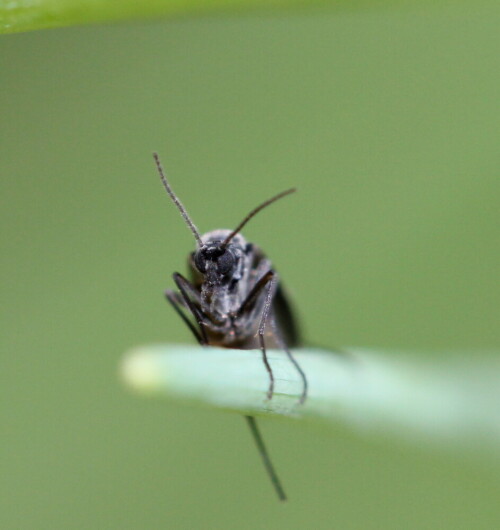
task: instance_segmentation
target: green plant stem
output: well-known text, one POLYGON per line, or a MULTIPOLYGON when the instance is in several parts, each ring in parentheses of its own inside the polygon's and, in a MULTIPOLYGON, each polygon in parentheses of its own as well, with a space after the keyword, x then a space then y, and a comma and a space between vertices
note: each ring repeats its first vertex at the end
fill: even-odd
MULTIPOLYGON (((308 0, 152 0, 34 0, 0 0, 0 33, 11 33, 56 27, 105 22, 116 20, 163 16, 174 16, 205 13, 224 10, 263 9, 310 5, 308 0)), ((343 0, 330 2, 350 5, 343 0)), ((320 5, 325 2, 316 1, 311 3, 320 5)))
POLYGON ((359 430, 393 434, 418 440, 469 441, 489 441, 497 445, 500 437, 500 363, 498 357, 476 355, 472 358, 435 358, 424 360, 417 356, 385 355, 355 348, 352 353, 342 354, 312 348, 295 350, 294 354, 307 376, 309 384, 308 398, 302 406, 298 402, 302 387, 300 377, 283 352, 271 350, 268 354, 275 378, 275 393, 271 400, 266 399, 268 379, 259 351, 193 347, 185 345, 152 345, 133 350, 124 359, 122 373, 127 385, 142 393, 166 395, 171 398, 254 416, 273 415, 312 419, 316 421, 343 422, 359 430))
POLYGON ((292 8, 296 9, 327 6, 351 10, 361 8, 406 5, 410 4, 421 5, 426 3, 432 5, 430 0, 258 0, 119 0, 0 0, 0 33, 13 33, 67 26, 165 16, 176 16, 197 15, 218 12, 262 11, 271 12, 292 8))

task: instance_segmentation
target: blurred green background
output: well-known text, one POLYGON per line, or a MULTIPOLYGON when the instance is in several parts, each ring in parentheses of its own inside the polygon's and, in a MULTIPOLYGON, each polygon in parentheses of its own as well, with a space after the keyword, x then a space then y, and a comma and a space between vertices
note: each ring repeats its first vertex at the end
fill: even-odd
POLYGON ((235 14, 50 31, 1 37, 0 48, 1 291, 2 453, 0 524, 1 529, 105 528, 322 529, 492 529, 500 525, 500 464, 478 456, 359 437, 341 426, 331 431, 287 421, 261 421, 262 428, 291 500, 287 505, 278 504, 240 416, 199 410, 156 399, 140 399, 124 390, 116 372, 123 352, 132 346, 152 342, 193 341, 162 296, 173 271, 184 271, 186 255, 193 247, 192 237, 162 189, 150 153, 158 149, 175 188, 201 230, 234 226, 248 210, 272 194, 295 184, 301 192, 259 215, 244 233, 267 251, 293 295, 307 338, 314 344, 441 352, 500 350, 499 227, 499 104, 500 6, 494 1, 419 7, 235 14))

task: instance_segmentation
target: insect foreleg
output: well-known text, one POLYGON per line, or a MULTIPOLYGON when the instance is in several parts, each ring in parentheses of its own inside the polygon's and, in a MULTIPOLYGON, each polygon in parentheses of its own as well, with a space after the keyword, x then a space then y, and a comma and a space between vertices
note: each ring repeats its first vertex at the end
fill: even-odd
POLYGON ((269 375, 270 381, 268 393, 268 399, 271 399, 274 391, 274 376, 270 365, 267 358, 264 336, 266 323, 272 302, 273 297, 275 293, 277 284, 277 274, 272 270, 270 270, 260 278, 254 286, 236 313, 236 317, 240 317, 252 308, 264 289, 266 289, 266 296, 262 312, 258 330, 259 342, 264 364, 269 375))
POLYGON ((274 376, 270 365, 267 358, 264 335, 265 333, 265 329, 277 283, 277 276, 273 271, 269 271, 263 278, 267 277, 266 288, 267 286, 266 296, 260 322, 258 332, 260 347, 261 347, 262 357, 270 378, 270 383, 268 391, 268 399, 272 399, 274 388, 274 376))
POLYGON ((259 279, 253 287, 248 295, 241 305, 236 313, 236 316, 239 317, 245 313, 250 310, 257 300, 261 293, 263 289, 271 280, 275 274, 273 270, 269 270, 259 279))
POLYGON ((190 282, 179 273, 174 273, 173 276, 174 281, 179 289, 181 295, 186 305, 193 315, 199 326, 202 340, 201 344, 208 344, 208 339, 205 328, 206 319, 200 308, 197 307, 193 302, 189 294, 194 295, 197 304, 200 305, 199 296, 195 289, 190 282))
POLYGON ((192 284, 189 280, 179 273, 175 272, 172 276, 174 281, 181 292, 184 292, 189 299, 195 301, 198 306, 202 305, 201 304, 200 294, 192 284))
POLYGON ((189 320, 180 307, 181 303, 179 300, 179 294, 171 290, 165 291, 165 296, 172 306, 177 313, 188 327, 200 345, 204 344, 202 337, 191 321, 189 320))

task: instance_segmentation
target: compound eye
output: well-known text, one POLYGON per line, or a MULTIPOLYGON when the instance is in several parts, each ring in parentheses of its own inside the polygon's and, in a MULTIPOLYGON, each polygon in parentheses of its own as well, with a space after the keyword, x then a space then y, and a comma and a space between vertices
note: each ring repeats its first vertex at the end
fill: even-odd
POLYGON ((233 254, 229 251, 225 251, 217 260, 218 270, 221 274, 226 275, 232 271, 235 265, 235 258, 233 254))
POLYGON ((203 255, 202 252, 198 251, 194 253, 194 263, 199 272, 204 273, 206 272, 206 260, 203 255))

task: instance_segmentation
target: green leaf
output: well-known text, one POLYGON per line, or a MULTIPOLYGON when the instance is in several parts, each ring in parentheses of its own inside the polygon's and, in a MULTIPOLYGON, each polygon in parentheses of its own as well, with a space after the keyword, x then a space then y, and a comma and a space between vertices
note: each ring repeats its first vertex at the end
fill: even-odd
POLYGON ((115 21, 119 20, 166 16, 182 16, 190 14, 198 15, 215 11, 268 10, 295 7, 321 6, 325 4, 342 6, 351 8, 362 5, 386 4, 392 0, 357 0, 353 1, 341 0, 320 1, 300 0, 141 0, 0 0, 0 33, 12 33, 58 27, 115 21))
POLYGON ((305 404, 299 404, 302 387, 301 378, 283 351, 268 351, 268 357, 275 379, 275 391, 271 400, 267 399, 269 380, 259 350, 239 350, 181 345, 154 345, 137 348, 126 356, 122 365, 122 375, 127 385, 143 394, 163 395, 173 400, 187 401, 197 406, 212 407, 242 414, 289 417, 324 423, 339 422, 363 433, 376 433, 421 442, 441 442, 447 446, 482 445, 497 449, 500 438, 500 387, 499 383, 500 363, 498 355, 439 356, 428 359, 415 355, 388 354, 355 348, 342 354, 308 347, 294 350, 294 355, 307 376, 309 389, 305 404))

